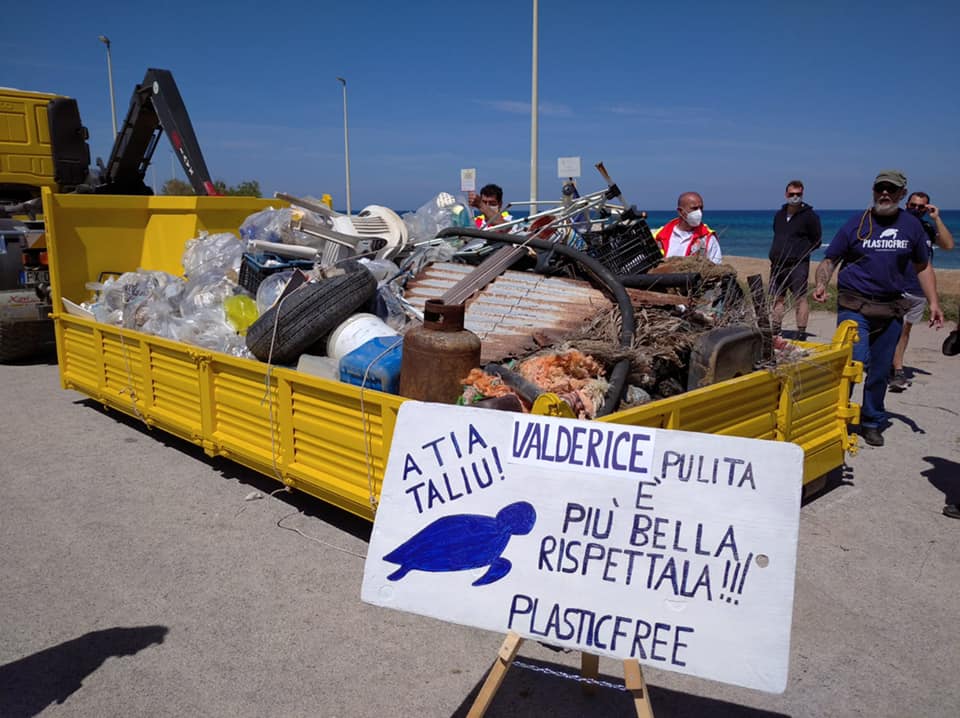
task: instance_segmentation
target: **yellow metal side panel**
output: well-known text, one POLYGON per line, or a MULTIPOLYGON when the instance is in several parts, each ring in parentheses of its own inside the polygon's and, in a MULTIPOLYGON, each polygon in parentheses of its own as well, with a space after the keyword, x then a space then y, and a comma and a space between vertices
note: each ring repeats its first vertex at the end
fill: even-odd
POLYGON ((124 398, 128 401, 142 402, 145 395, 144 390, 146 385, 141 358, 141 340, 137 335, 102 330, 103 380, 102 389, 104 394, 116 398, 124 398))
POLYGON ((284 461, 281 450, 279 430, 278 382, 271 371, 269 391, 266 386, 268 365, 253 361, 244 362, 245 367, 214 361, 211 365, 211 377, 213 392, 211 441, 215 451, 226 456, 247 459, 243 463, 254 466, 268 475, 279 479, 284 461))
POLYGON ((148 412, 151 421, 163 427, 176 426, 179 434, 198 444, 203 437, 200 382, 197 356, 181 344, 174 347, 148 340, 149 407, 148 412))
POLYGON ((770 433, 775 424, 779 379, 765 372, 755 373, 634 408, 612 414, 599 420, 616 423, 714 433, 723 433, 754 438, 770 433))
POLYGON ((306 489, 358 515, 372 519, 371 492, 374 498, 379 496, 389 450, 389 437, 392 433, 395 415, 404 399, 374 391, 361 391, 348 385, 300 376, 292 381, 293 461, 289 467, 292 474, 300 478, 311 489, 306 489))
POLYGON ((849 442, 846 427, 850 412, 847 384, 841 380, 851 374, 852 338, 848 329, 840 328, 830 345, 806 345, 812 355, 794 364, 786 365, 771 371, 762 371, 604 417, 602 421, 765 439, 789 440, 801 446, 805 451, 804 481, 808 482, 841 465, 849 442))
POLYGON ((67 388, 78 390, 95 397, 99 394, 100 377, 102 372, 95 344, 94 331, 95 323, 88 321, 64 317, 57 320, 58 328, 58 358, 62 384, 67 388))
POLYGON ((236 231, 247 216, 268 206, 280 206, 279 201, 237 197, 132 197, 108 195, 76 195, 54 194, 46 190, 43 194, 54 310, 59 311, 62 296, 81 303, 91 295, 85 283, 98 280, 104 273, 123 273, 143 268, 183 275, 182 258, 186 242, 203 230, 210 232, 236 231))

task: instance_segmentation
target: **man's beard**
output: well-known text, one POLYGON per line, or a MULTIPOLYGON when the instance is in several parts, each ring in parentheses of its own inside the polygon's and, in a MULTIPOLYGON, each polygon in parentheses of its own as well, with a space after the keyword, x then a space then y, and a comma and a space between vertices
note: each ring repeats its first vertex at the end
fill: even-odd
POLYGON ((878 216, 893 216, 898 210, 898 203, 893 201, 885 202, 881 200, 874 203, 873 210, 878 216))

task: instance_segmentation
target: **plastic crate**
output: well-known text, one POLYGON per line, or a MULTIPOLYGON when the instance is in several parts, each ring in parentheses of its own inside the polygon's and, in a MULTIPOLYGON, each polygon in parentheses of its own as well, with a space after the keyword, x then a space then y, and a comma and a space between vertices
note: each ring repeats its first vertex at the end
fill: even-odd
POLYGON ((662 253, 645 220, 639 218, 630 220, 617 222, 599 232, 585 233, 584 238, 586 245, 586 253, 595 258, 614 274, 619 276, 645 273, 663 260, 662 253))
POLYGON ((301 269, 306 270, 313 269, 314 261, 305 259, 293 259, 269 253, 244 253, 239 275, 239 284, 253 294, 256 294, 258 287, 267 276, 280 271, 291 269, 301 269))

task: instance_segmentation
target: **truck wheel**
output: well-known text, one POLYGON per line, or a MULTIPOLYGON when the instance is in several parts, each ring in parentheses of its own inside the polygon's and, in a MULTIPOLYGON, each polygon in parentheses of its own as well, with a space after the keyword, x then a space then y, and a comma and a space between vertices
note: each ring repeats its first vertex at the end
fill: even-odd
POLYGON ((53 321, 0 322, 0 363, 9 363, 28 358, 48 350, 53 346, 54 340, 53 321))
POLYGON ((258 318, 249 328, 246 337, 247 348, 260 360, 283 364, 292 362, 370 300, 376 292, 377 283, 372 274, 360 265, 356 265, 356 269, 345 274, 301 286, 258 318), (271 339, 274 347, 271 356, 271 339))

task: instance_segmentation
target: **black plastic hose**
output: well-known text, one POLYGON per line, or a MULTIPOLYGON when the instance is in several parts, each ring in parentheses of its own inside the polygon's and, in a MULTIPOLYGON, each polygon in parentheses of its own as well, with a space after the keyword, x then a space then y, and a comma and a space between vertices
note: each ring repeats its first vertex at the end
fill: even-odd
MULTIPOLYGON (((469 228, 450 227, 442 230, 437 234, 437 238, 466 237, 481 239, 494 242, 518 245, 523 244, 542 251, 553 251, 577 263, 613 296, 621 313, 622 325, 619 338, 621 348, 631 348, 634 340, 635 318, 632 303, 623 285, 615 275, 597 260, 585 253, 563 244, 532 238, 528 235, 502 233, 469 228)), ((618 406, 626 385, 626 381, 630 367, 630 359, 622 359, 615 364, 610 374, 608 389, 603 406, 598 410, 596 416, 603 416, 612 413, 618 406)))
POLYGON ((664 273, 662 274, 649 274, 623 275, 619 276, 619 280, 625 287, 650 290, 657 289, 667 289, 674 288, 679 289, 685 293, 690 293, 695 291, 702 281, 700 273, 664 273))
POLYGON ((532 405, 541 394, 545 393, 545 390, 535 383, 528 380, 518 373, 494 363, 490 363, 484 366, 484 371, 489 374, 499 376, 506 385, 514 390, 522 398, 528 403, 532 405))

